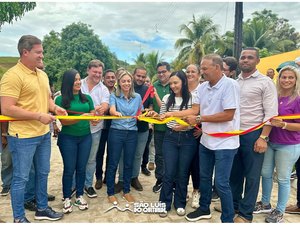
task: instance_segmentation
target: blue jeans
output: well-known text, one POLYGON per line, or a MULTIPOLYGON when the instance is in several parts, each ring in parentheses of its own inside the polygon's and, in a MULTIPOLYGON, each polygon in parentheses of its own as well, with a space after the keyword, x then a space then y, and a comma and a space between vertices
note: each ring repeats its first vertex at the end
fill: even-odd
POLYGON ((2 187, 5 188, 10 188, 11 184, 13 169, 12 161, 12 157, 8 147, 8 145, 6 145, 6 146, 3 150, 2 148, 1 160, 2 168, 1 166, 1 171, 2 187))
POLYGON ((51 142, 50 137, 49 131, 47 134, 40 136, 32 138, 19 138, 11 136, 8 137, 8 142, 10 150, 12 155, 13 167, 13 175, 11 189, 11 199, 14 219, 21 219, 25 216, 24 207, 24 195, 26 183, 29 178, 29 173, 33 162, 36 169, 35 180, 35 184, 37 208, 41 210, 48 208, 47 191, 47 186, 48 176, 50 169, 51 142))
POLYGON ((166 204, 166 210, 170 212, 173 196, 173 187, 175 181, 176 187, 175 186, 174 204, 175 208, 185 208, 186 204, 187 188, 189 176, 189 169, 193 158, 196 151, 196 140, 193 136, 193 131, 178 132, 168 129, 165 133, 164 141, 162 146, 165 165, 165 174, 163 178, 163 183, 161 191, 159 200, 166 204))
POLYGON ((32 164, 29 175, 29 179, 27 183, 26 184, 24 199, 25 202, 31 201, 35 199, 35 171, 34 164, 32 164))
POLYGON ((199 148, 201 135, 200 137, 196 139, 197 144, 196 147, 196 151, 194 155, 193 159, 190 166, 190 176, 192 180, 193 188, 194 189, 199 190, 200 186, 200 175, 199 158, 199 148))
POLYGON ((130 191, 130 180, 131 182, 133 163, 136 149, 137 139, 137 131, 129 130, 121 130, 110 128, 109 132, 108 143, 108 148, 109 160, 108 164, 106 182, 107 180, 107 192, 108 196, 114 195, 114 188, 116 172, 119 162, 121 155, 122 149, 124 152, 124 156, 123 161, 124 165, 123 172, 124 170, 123 178, 124 182, 123 189, 124 194, 129 193, 130 191))
POLYGON ((221 221, 224 223, 232 223, 234 216, 234 211, 232 194, 231 189, 229 183, 230 174, 233 162, 234 157, 237 152, 237 149, 211 150, 200 144, 199 148, 200 168, 200 191, 201 195, 200 200, 200 209, 204 211, 208 211, 211 203, 212 189, 212 181, 213 171, 215 167, 215 185, 219 196, 221 201, 222 214, 221 215, 221 221))
POLYGON ((295 163, 298 159, 300 155, 300 144, 292 145, 286 145, 276 144, 269 142, 268 149, 265 154, 261 175, 262 175, 262 202, 269 205, 271 196, 273 181, 273 176, 274 168, 276 167, 277 176, 278 180, 278 200, 276 209, 283 213, 285 212, 285 208, 288 201, 289 196, 290 192, 290 177, 293 167, 295 163))
POLYGON ((256 202, 259 189, 260 179, 262 166, 264 158, 264 153, 258 153, 254 151, 254 145, 256 141, 259 137, 261 133, 261 129, 254 131, 247 134, 240 136, 240 146, 234 160, 231 173, 230 180, 230 184, 233 196, 234 206, 235 210, 239 210, 239 215, 243 217, 248 220, 252 221, 253 217, 253 212, 256 202), (245 188, 243 187, 245 182, 245 188))
MULTIPOLYGON (((140 168, 142 160, 143 155, 148 138, 149 131, 145 131, 147 132, 138 132, 137 142, 135 155, 133 163, 132 176, 132 178, 136 178, 139 176, 140 168)), ((119 181, 123 181, 123 165, 124 167, 123 160, 123 150, 121 156, 119 163, 119 181)))
POLYGON ((92 142, 91 147, 89 158, 86 167, 86 172, 85 187, 90 188, 88 187, 92 187, 93 182, 93 178, 96 170, 96 156, 98 151, 100 139, 101 137, 101 131, 103 130, 100 130, 96 132, 91 134, 92 138, 92 142))
POLYGON ((83 195, 83 191, 85 179, 86 171, 86 167, 90 152, 92 140, 91 134, 86 135, 82 136, 75 136, 64 134, 60 132, 58 138, 57 144, 59 147, 62 156, 64 168, 63 171, 62 183, 63 187, 63 198, 71 198, 73 174, 75 173, 76 186, 75 184, 76 192, 76 197, 83 195))
POLYGON ((155 172, 155 176, 157 180, 162 181, 164 174, 164 164, 163 151, 162 146, 165 134, 165 131, 154 131, 154 136, 155 154, 155 166, 156 164, 155 172))

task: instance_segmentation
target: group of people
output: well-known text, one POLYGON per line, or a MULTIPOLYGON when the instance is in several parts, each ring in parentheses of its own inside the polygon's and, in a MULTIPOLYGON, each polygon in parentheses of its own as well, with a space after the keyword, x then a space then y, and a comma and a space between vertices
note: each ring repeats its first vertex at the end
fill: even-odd
POLYGON ((103 63, 96 59, 90 61, 87 67, 87 75, 83 80, 81 75, 76 69, 70 69, 63 74, 61 86, 61 95, 52 100, 47 74, 38 67, 43 63, 43 48, 40 39, 31 35, 23 35, 17 45, 21 57, 17 64, 5 73, 0 83, 1 114, 18 119, 7 126, 2 125, 2 146, 8 148, 11 155, 11 177, 4 175, 12 183, 2 188, 10 189, 14 222, 29 222, 25 215, 24 205, 27 192, 27 185, 33 170, 36 208, 35 219, 60 220, 64 213, 71 213, 75 205, 81 210, 88 210, 88 204, 84 197, 84 193, 91 198, 97 197, 95 189, 100 189, 106 182, 108 201, 113 204, 119 203, 116 193, 123 191, 123 197, 129 204, 136 201, 130 190, 131 186, 141 192, 143 187, 138 178, 140 171, 147 175, 151 173, 146 169, 149 153, 149 143, 152 137, 151 127, 147 122, 139 121, 135 118, 142 114, 161 119, 176 117, 184 119, 186 126, 173 119, 165 124, 155 124, 153 129, 155 152, 155 174, 156 182, 152 188, 155 193, 160 193, 158 200, 166 204, 166 211, 160 214, 162 218, 168 216, 173 204, 178 215, 183 216, 189 221, 211 218, 210 206, 214 192, 220 197, 221 207, 214 207, 221 212, 221 222, 252 222, 254 213, 267 212, 266 222, 281 222, 289 196, 290 188, 290 175, 294 166, 300 155, 300 130, 299 119, 279 119, 277 115, 300 114, 300 71, 290 65, 280 70, 276 85, 270 78, 260 73, 255 67, 260 61, 258 51, 254 48, 244 48, 238 61, 232 57, 223 58, 216 54, 205 55, 199 65, 189 64, 185 71, 171 71, 170 63, 160 62, 157 66, 157 80, 153 84, 153 90, 146 84, 147 70, 142 67, 137 67, 132 74, 120 67, 116 72, 110 69, 106 70, 103 63), (62 189, 63 197, 62 213, 54 211, 48 204, 47 183, 50 166, 51 143, 49 125, 57 119, 52 115, 73 116, 60 119, 61 130, 58 134, 57 142, 63 161, 62 189), (278 202, 276 208, 272 209, 270 202, 274 168, 276 168, 278 187, 278 202), (186 214, 189 177, 192 177, 193 189, 191 206, 197 210, 186 214), (265 122, 264 126, 241 136, 235 135, 220 135, 227 132, 248 129, 265 122), (107 115, 121 117, 120 119, 100 120, 94 117, 107 115), (262 177, 262 200, 257 202, 261 175, 262 177), (105 148, 107 152, 105 173, 103 171, 105 148), (235 81, 237 65, 241 71, 235 81))

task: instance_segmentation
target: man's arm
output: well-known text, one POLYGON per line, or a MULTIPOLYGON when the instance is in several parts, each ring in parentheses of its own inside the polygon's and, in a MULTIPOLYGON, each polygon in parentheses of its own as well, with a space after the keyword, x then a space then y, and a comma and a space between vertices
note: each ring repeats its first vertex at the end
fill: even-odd
POLYGON ((55 118, 55 117, 46 113, 36 112, 32 112, 21 108, 17 106, 16 107, 17 101, 17 99, 12 97, 5 96, 1 96, 1 104, 2 114, 8 116, 18 119, 31 120, 37 120, 44 124, 48 124, 56 119, 55 118))
POLYGON ((268 125, 264 125, 262 129, 262 132, 260 136, 257 140, 254 145, 254 151, 260 153, 264 153, 267 149, 267 141, 263 138, 261 137, 268 137, 271 131, 272 127, 273 126, 268 125))
MULTIPOLYGON (((264 112, 264 117, 263 121, 265 121, 273 117, 274 116, 278 115, 278 104, 277 93, 276 88, 272 80, 268 79, 267 79, 265 88, 262 94, 262 101, 264 112)), ((264 137, 264 136, 268 137, 271 131, 272 127, 269 122, 263 127, 261 135, 257 140, 254 145, 254 151, 260 153, 264 153, 267 149, 267 141, 261 137, 264 137)))
POLYGON ((200 116, 199 115, 198 120, 196 115, 189 116, 185 119, 188 123, 192 125, 197 124, 201 122, 211 122, 216 123, 221 122, 225 122, 233 120, 233 119, 235 112, 236 109, 228 109, 218 113, 211 115, 206 115, 200 116))

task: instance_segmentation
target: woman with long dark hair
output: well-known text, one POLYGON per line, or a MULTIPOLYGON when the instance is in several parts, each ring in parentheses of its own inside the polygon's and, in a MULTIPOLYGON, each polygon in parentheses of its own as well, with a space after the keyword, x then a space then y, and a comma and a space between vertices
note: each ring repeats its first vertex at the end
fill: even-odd
MULTIPOLYGON (((175 183, 174 205, 177 213, 180 216, 184 216, 186 204, 187 188, 189 176, 189 169, 193 158, 197 150, 196 147, 197 144, 193 134, 193 127, 180 125, 175 121, 171 121, 167 123, 167 131, 166 131, 163 143, 163 154, 165 165, 165 171, 162 188, 159 200, 166 204, 166 213, 160 214, 161 218, 167 216, 167 212, 171 210, 171 206, 173 198, 173 188, 175 183)), ((176 71, 171 74, 169 82, 170 86, 170 94, 165 95, 162 100, 162 105, 160 111, 161 117, 164 118, 164 113, 184 110, 192 107, 192 98, 189 91, 187 77, 183 71, 176 71)))
MULTIPOLYGON (((65 120, 61 119, 62 129, 58 136, 58 140, 57 144, 59 147, 62 157, 64 167, 62 180, 64 204, 63 205, 63 213, 71 213, 73 204, 81 210, 88 209, 88 205, 83 196, 83 191, 84 187, 86 166, 89 156, 92 141, 89 120, 65 120), (74 203, 71 203, 72 187, 72 181, 74 173, 76 174, 76 199, 74 203)), ((68 115, 81 116, 94 114, 94 107, 92 99, 89 95, 82 94, 81 89, 81 79, 77 70, 72 69, 65 72, 63 75, 61 90, 61 95, 56 98, 55 103, 68 111, 68 115)))

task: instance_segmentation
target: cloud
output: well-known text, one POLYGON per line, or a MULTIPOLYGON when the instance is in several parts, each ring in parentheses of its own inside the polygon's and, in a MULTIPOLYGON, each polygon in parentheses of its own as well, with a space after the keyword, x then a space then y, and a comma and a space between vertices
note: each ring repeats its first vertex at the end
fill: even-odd
MULTIPOLYGON (((21 35, 28 34, 32 34, 42 38, 52 30, 59 32, 65 27, 74 22, 82 22, 91 25, 91 27, 100 38, 104 44, 108 46, 112 52, 115 52, 119 59, 130 62, 141 52, 148 53, 154 51, 158 51, 164 54, 164 58, 169 61, 173 60, 177 56, 177 52, 174 48, 175 41, 182 36, 179 31, 179 26, 187 23, 192 20, 193 14, 197 18, 203 15, 207 15, 213 19, 214 23, 220 26, 219 32, 222 34, 229 30, 233 30, 234 24, 234 2, 88 2, 84 3, 80 2, 73 3, 73 2, 62 3, 58 2, 37 2, 37 7, 32 11, 25 13, 24 17, 12 24, 6 24, 1 28, 0 37, 0 55, 5 56, 18 56, 16 45, 21 35)), ((244 20, 251 18, 254 11, 260 11, 265 8, 271 10, 276 13, 281 17, 288 19, 290 23, 299 33, 300 29, 299 2, 289 2, 288 4, 284 2, 244 2, 244 20)))

